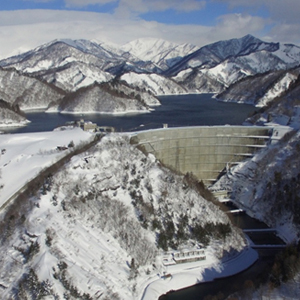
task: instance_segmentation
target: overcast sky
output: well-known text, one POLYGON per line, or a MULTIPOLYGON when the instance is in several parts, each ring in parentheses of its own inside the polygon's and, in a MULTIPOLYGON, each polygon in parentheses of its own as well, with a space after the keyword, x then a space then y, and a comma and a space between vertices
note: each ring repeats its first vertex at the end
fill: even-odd
POLYGON ((101 42, 110 42, 121 45, 138 38, 145 37, 159 38, 178 43, 190 43, 201 46, 215 41, 241 37, 249 33, 266 41, 295 43, 300 46, 300 0, 1 0, 0 7, 0 58, 18 54, 58 38, 85 39, 91 39, 101 42))

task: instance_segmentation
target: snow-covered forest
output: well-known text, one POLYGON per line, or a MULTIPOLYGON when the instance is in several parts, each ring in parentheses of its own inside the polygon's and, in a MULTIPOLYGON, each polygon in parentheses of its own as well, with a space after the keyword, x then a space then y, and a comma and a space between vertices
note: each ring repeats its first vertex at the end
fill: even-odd
POLYGON ((147 156, 130 143, 129 136, 116 134, 104 138, 95 146, 85 153, 73 157, 69 163, 58 172, 44 177, 42 186, 32 193, 29 201, 25 198, 10 207, 1 223, 1 283, 0 288, 4 299, 34 299, 47 295, 52 299, 98 299, 101 294, 101 299, 139 299, 145 287, 143 283, 150 277, 162 272, 162 254, 167 250, 205 247, 218 260, 225 256, 232 255, 245 248, 245 242, 238 229, 231 226, 227 215, 211 202, 204 199, 200 194, 201 189, 191 175, 177 175, 160 165, 152 155, 147 156))

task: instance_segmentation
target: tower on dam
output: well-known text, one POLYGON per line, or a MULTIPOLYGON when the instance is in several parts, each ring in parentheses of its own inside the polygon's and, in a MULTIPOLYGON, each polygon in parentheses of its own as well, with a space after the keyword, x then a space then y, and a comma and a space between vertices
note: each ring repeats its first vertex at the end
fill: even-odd
POLYGON ((237 164, 245 159, 253 156, 255 152, 264 147, 268 144, 273 129, 269 127, 247 126, 200 126, 198 127, 166 128, 137 132, 132 136, 132 142, 142 146, 146 152, 154 154, 163 164, 172 168, 184 174, 190 171, 206 184, 212 183, 225 171, 233 165, 237 164))

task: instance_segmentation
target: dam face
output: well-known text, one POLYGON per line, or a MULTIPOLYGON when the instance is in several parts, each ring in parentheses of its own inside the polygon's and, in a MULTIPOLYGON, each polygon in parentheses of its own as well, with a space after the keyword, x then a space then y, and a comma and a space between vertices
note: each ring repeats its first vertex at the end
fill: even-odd
POLYGON ((136 143, 144 148, 145 152, 154 154, 163 164, 176 170, 184 174, 191 171, 199 179, 208 184, 213 183, 218 177, 223 172, 231 166, 253 156, 256 151, 266 146, 270 139, 272 129, 267 127, 241 126, 201 126, 197 127, 167 128, 137 132, 131 139, 131 143, 136 143))

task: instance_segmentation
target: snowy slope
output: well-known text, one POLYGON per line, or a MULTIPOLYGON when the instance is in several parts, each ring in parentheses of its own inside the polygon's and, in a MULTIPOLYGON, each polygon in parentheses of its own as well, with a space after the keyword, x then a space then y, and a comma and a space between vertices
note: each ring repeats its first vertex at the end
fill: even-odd
MULTIPOLYGON (((160 167, 152 155, 146 156, 129 143, 128 137, 120 135, 112 135, 106 137, 96 146, 87 152, 72 158, 70 162, 56 174, 47 177, 39 192, 29 199, 20 200, 21 202, 7 210, 6 216, 2 215, 2 220, 7 220, 1 228, 0 259, 0 288, 3 300, 11 298, 12 293, 18 292, 21 298, 27 296, 32 299, 34 293, 39 293, 49 297, 80 297, 86 299, 95 299, 100 296, 104 299, 141 299, 149 279, 154 278, 163 273, 161 250, 157 246, 164 241, 161 236, 166 235, 167 247, 192 247, 199 244, 188 230, 200 224, 228 224, 228 217, 211 203, 205 200, 180 177, 160 167), (23 216, 17 219, 11 215, 18 213, 16 207, 21 208, 23 216), (175 231, 174 236, 167 238, 167 234, 173 227, 175 231), (179 230, 185 235, 179 239, 179 230)), ((6 160, 10 161, 9 167, 2 165, 2 179, 10 177, 19 160, 25 164, 25 156, 30 157, 30 166, 23 175, 25 178, 34 173, 37 165, 42 166, 41 159, 53 157, 48 151, 52 148, 39 134, 21 135, 2 137, 6 147, 6 160), (39 155, 38 147, 45 147, 39 155), (23 146, 23 156, 18 153, 23 146)), ((221 269, 220 259, 225 252, 235 255, 245 247, 245 241, 233 227, 230 232, 221 238, 216 232, 210 236, 207 251, 209 259, 200 272, 212 266, 221 269)), ((78 132, 58 132, 56 143, 63 143, 78 135, 78 132)))
POLYGON ((184 70, 177 74, 177 76, 172 77, 174 81, 178 82, 182 86, 188 91, 194 93, 219 93, 224 90, 224 83, 220 81, 214 76, 208 76, 206 70, 199 70, 191 68, 184 70))
MULTIPOLYGON (((298 150, 300 146, 299 141, 300 131, 291 131, 293 128, 279 126, 275 126, 273 135, 275 140, 279 140, 286 132, 285 138, 277 142, 273 142, 270 146, 259 153, 249 160, 235 167, 215 184, 214 188, 228 188, 231 192, 231 198, 252 215, 256 218, 264 221, 271 227, 277 228, 286 241, 290 243, 299 241, 300 224, 299 203, 298 199, 300 191, 299 186, 299 181, 300 177, 299 173, 300 163, 298 150)), ((297 119, 299 129, 299 118, 298 121, 297 119)))
POLYGON ((0 161, 1 176, 0 181, 0 185, 3 186, 0 192, 0 208, 4 202, 21 188, 29 180, 35 177, 43 168, 52 164, 67 153, 56 150, 57 146, 66 146, 73 140, 76 147, 81 141, 87 141, 91 138, 90 134, 79 129, 72 130, 58 131, 49 132, 22 134, 10 134, 0 135, 0 142, 2 153, 0 161))
POLYGON ((218 93, 245 77, 277 70, 286 69, 286 64, 282 60, 270 53, 265 51, 260 51, 244 56, 229 58, 213 67, 209 68, 189 68, 180 72, 177 76, 173 77, 177 82, 183 85, 187 88, 197 90, 201 92, 216 92, 218 93))
POLYGON ((276 51, 274 52, 274 56, 275 55, 285 62, 290 65, 295 65, 295 66, 299 65, 300 55, 300 47, 290 44, 284 44, 279 46, 281 47, 276 51))
POLYGON ((224 61, 225 60, 230 58, 246 56, 252 53, 263 51, 271 52, 275 51, 279 49, 279 44, 271 43, 266 43, 250 35, 247 35, 239 39, 232 39, 224 41, 221 41, 211 44, 205 46, 185 57, 166 72, 169 74, 175 76, 181 71, 190 68, 211 68, 224 61))
POLYGON ((139 74, 131 72, 121 76, 121 80, 123 80, 129 84, 135 87, 149 91, 153 94, 156 95, 179 94, 187 93, 187 90, 179 84, 173 80, 163 76, 155 74, 139 74))
POLYGON ((119 81, 114 81, 109 83, 94 84, 85 88, 82 88, 73 93, 68 94, 67 96, 63 98, 59 105, 49 108, 48 112, 57 111, 64 113, 111 113, 109 114, 118 113, 148 112, 150 110, 149 106, 153 106, 160 105, 160 103, 156 97, 149 93, 139 91, 119 81))
POLYGON ((191 91, 208 92, 220 92, 239 80, 246 77, 271 71, 291 69, 299 64, 300 48, 293 45, 281 45, 278 43, 266 43, 252 36, 248 35, 243 38, 217 42, 203 47, 191 54, 185 57, 164 73, 171 77, 191 91))
POLYGON ((278 97, 288 90, 291 84, 296 81, 297 77, 298 76, 294 73, 287 72, 283 77, 272 86, 264 96, 260 98, 256 105, 257 106, 261 106, 261 107, 265 106, 270 102, 277 97, 278 97))
POLYGON ((10 126, 14 127, 19 126, 24 126, 29 122, 25 117, 18 114, 12 110, 7 108, 1 107, 0 105, 0 127, 5 127, 10 126))
MULTIPOLYGON (((110 74, 104 74, 121 67, 129 62, 133 69, 139 71, 149 72, 157 68, 151 63, 144 63, 129 53, 124 52, 120 49, 117 50, 112 47, 108 46, 108 49, 105 49, 106 44, 100 44, 86 40, 74 40, 66 39, 64 40, 55 40, 21 55, 12 57, 1 61, 0 66, 7 68, 12 67, 20 71, 38 76, 55 73, 62 68, 65 69, 73 66, 72 63, 76 63, 80 65, 85 65, 86 69, 90 68, 88 77, 93 78, 98 78, 97 73, 102 73, 106 82, 110 74)), ((83 73, 87 73, 87 71, 83 71, 83 73)))
POLYGON ((122 50, 127 51, 144 61, 151 61, 159 66, 162 70, 166 70, 173 65, 183 57, 199 49, 199 47, 189 44, 180 44, 180 45, 167 41, 160 39, 148 38, 144 38, 129 42, 121 47, 122 50))
POLYGON ((23 75, 19 73, 14 70, 6 70, 0 69, 0 98, 12 105, 18 104, 22 110, 37 109, 41 109, 45 110, 49 105, 50 103, 59 101, 64 95, 62 91, 55 88, 35 78, 29 76, 23 75))
POLYGON ((113 79, 115 77, 107 72, 103 71, 95 66, 91 65, 87 66, 86 64, 79 62, 73 61, 75 62, 67 62, 64 66, 59 68, 53 72, 46 72, 42 75, 39 71, 39 76, 49 83, 53 84, 65 91, 72 92, 77 90, 80 88, 88 86, 96 82, 100 83, 102 82, 106 82, 113 79))
POLYGON ((120 57, 108 51, 97 44, 86 40, 55 40, 49 43, 48 43, 21 55, 6 59, 1 61, 1 66, 6 67, 12 66, 18 70, 25 72, 31 73, 44 70, 54 69, 73 61, 94 65, 103 70, 108 67, 119 62, 120 57))
POLYGON ((297 80, 300 70, 299 68, 288 71, 281 71, 269 72, 261 75, 249 76, 233 84, 226 90, 218 95, 217 96, 218 99, 224 101, 231 101, 241 103, 248 103, 253 104, 260 107, 265 106, 273 100, 285 93, 287 93, 292 83, 293 83, 297 80))
POLYGON ((87 89, 78 91, 75 95, 72 94, 65 98, 57 109, 62 113, 75 113, 79 114, 98 113, 122 113, 147 111, 147 107, 143 106, 142 103, 135 99, 130 99, 122 97, 114 96, 110 93, 102 90, 100 86, 96 85, 87 89))

